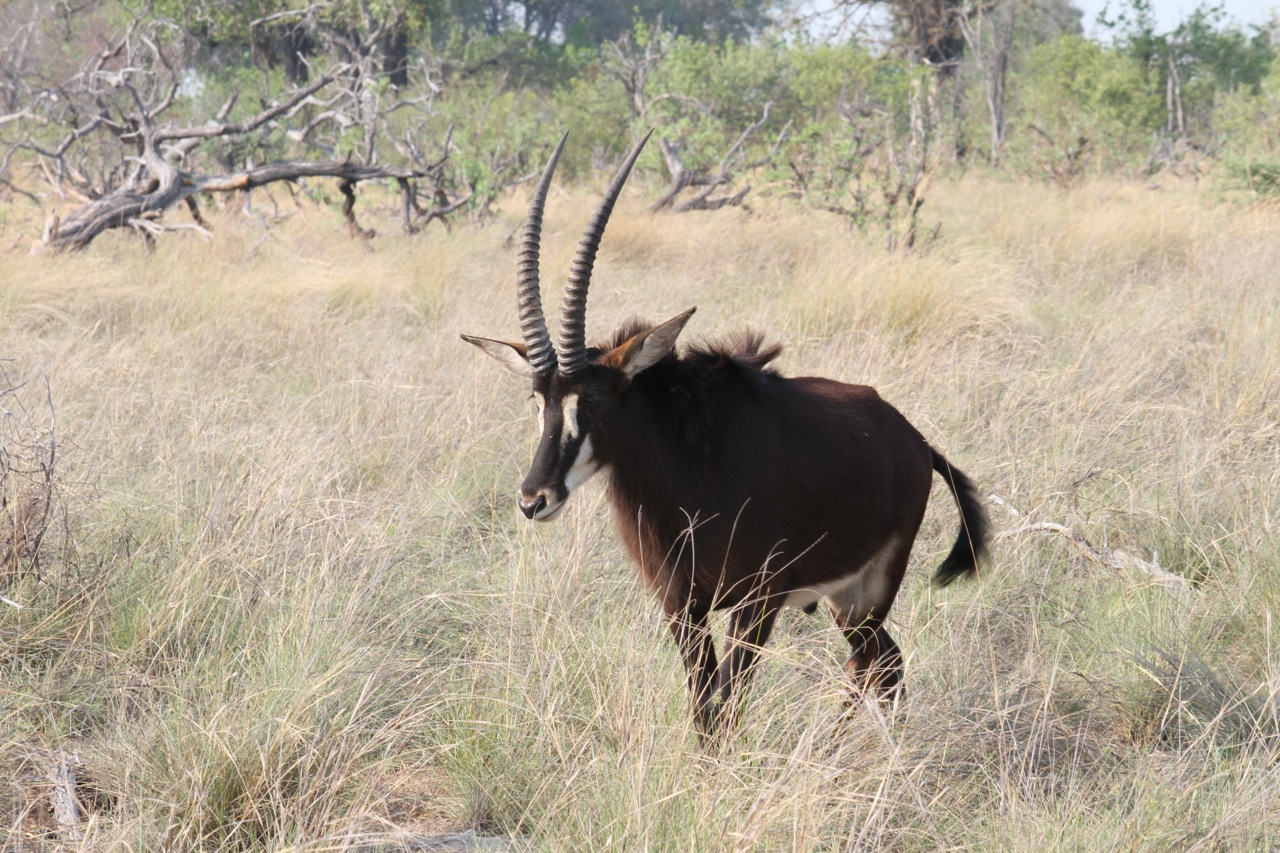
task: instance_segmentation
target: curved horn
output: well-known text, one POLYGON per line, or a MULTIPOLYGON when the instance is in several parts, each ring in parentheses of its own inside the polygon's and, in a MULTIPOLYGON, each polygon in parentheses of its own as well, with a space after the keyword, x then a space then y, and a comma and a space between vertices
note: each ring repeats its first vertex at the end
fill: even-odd
POLYGON ((557 360, 541 304, 539 281, 539 251, 543 209, 551 180, 568 134, 566 132, 552 153, 531 200, 523 231, 517 266, 518 311, 520 324, 530 366, 535 375, 549 372, 555 368, 557 360))
POLYGON ((558 349, 561 373, 571 375, 585 368, 587 361, 585 345, 585 318, 587 295, 592 271, 598 247, 617 197, 637 158, 653 131, 651 130, 632 150, 613 179, 585 231, 574 259, 563 299, 558 349))

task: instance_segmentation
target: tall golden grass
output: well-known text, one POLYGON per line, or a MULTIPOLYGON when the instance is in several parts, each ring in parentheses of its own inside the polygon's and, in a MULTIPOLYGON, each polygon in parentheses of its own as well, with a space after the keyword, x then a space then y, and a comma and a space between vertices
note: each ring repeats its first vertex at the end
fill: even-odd
MULTIPOLYGON (((0 593, 0 807, 7 849, 48 850, 60 844, 44 778, 55 750, 77 753, 84 850, 332 850, 472 827, 538 849, 696 850, 971 849, 1267 849, 1280 844, 1280 653, 1271 614, 1280 607, 1280 225, 1273 210, 1225 208, 1191 187, 1096 183, 1065 194, 1030 185, 969 181, 935 189, 929 209, 944 231, 927 252, 893 256, 829 218, 769 204, 705 216, 647 217, 635 189, 618 205, 596 269, 588 333, 602 336, 631 314, 662 320, 696 303, 690 339, 752 326, 786 345, 780 369, 875 385, 985 490, 1000 538, 981 578, 937 592, 926 581, 954 537, 955 509, 938 488, 891 621, 907 656, 907 701, 889 718, 874 703, 844 711, 843 640, 824 617, 787 613, 766 653, 740 729, 723 743, 703 748, 690 728, 682 671, 659 614, 608 528, 600 484, 586 486, 556 525, 531 527, 516 516, 512 498, 531 450, 527 389, 457 339, 460 332, 515 338, 512 230, 522 201, 492 226, 350 242, 331 213, 305 208, 275 226, 225 217, 211 242, 173 234, 151 256, 119 234, 76 256, 5 255, 0 272, 0 359, 30 417, 57 433, 57 533, 0 593), (1069 540, 1024 528, 1038 521, 1068 525, 1094 544, 1154 560, 1192 585, 1185 596, 1142 573, 1087 561, 1069 540)), ((543 266, 550 308, 594 199, 586 188, 554 193, 544 234, 543 266)), ((11 215, 0 243, 13 246, 26 223, 11 215)))

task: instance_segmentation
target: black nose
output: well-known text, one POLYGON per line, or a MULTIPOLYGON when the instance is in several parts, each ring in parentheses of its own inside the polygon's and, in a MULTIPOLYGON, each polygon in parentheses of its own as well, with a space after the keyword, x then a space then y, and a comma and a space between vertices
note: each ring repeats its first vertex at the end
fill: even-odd
POLYGON ((548 503, 544 494, 540 494, 530 501, 526 501, 523 495, 518 496, 518 504, 521 511, 528 519, 533 519, 537 513, 543 509, 548 503))

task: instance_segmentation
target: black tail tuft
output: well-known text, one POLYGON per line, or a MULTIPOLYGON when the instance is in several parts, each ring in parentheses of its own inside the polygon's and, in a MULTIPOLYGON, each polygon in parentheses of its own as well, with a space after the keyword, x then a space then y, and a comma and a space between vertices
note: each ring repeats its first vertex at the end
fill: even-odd
POLYGON ((961 517, 961 529, 951 551, 934 575, 934 583, 942 588, 962 576, 971 576, 976 573, 977 563, 986 554, 989 534, 987 517, 974 485, 964 473, 953 467, 938 451, 933 450, 933 469, 940 474, 954 495, 961 517))

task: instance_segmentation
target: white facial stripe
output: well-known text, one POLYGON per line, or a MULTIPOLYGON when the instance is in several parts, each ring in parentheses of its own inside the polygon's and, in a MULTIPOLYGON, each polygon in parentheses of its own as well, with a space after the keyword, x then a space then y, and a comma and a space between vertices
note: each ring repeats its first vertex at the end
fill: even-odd
POLYGON ((577 409, 579 397, 577 394, 569 394, 562 401, 563 430, 561 440, 563 445, 577 438, 579 430, 577 419, 577 409))
POLYGON ((537 391, 533 391, 533 395, 538 409, 538 416, 535 425, 535 430, 539 436, 545 429, 545 399, 544 395, 537 391))
POLYGON ((586 436, 583 440, 576 457, 572 465, 566 474, 564 482, 566 491, 571 493, 593 476, 599 469, 599 465, 594 459, 590 436, 586 436))

